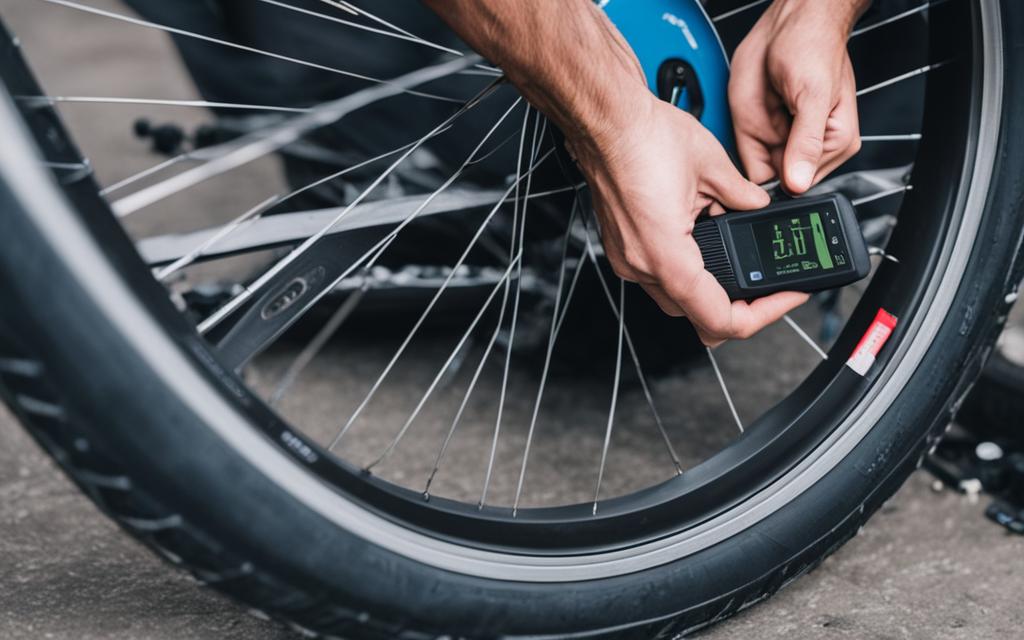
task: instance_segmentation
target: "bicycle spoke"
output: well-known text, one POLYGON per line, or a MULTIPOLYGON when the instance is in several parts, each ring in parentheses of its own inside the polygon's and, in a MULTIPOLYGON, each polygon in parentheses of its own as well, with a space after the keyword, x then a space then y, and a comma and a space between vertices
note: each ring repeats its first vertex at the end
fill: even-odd
MULTIPOLYGON (((412 38, 419 42, 436 46, 440 46, 423 38, 384 19, 364 9, 344 0, 320 0, 327 4, 349 12, 354 15, 359 15, 388 28, 399 34, 412 38)), ((502 71, 494 67, 483 64, 478 64, 474 67, 481 70, 489 71, 500 75, 502 71)), ((465 53, 456 50, 451 50, 461 55, 465 53)))
POLYGON ((276 406, 305 369, 314 359, 356 309, 368 290, 371 280, 367 277, 362 277, 362 285, 350 294, 293 361, 279 380, 268 400, 269 406, 276 406))
MULTIPOLYGON (((353 415, 337 434, 328 449, 333 449, 341 440, 367 405, 393 367, 422 325, 460 266, 462 265, 486 227, 506 200, 501 200, 486 217, 469 243, 466 249, 444 282, 429 303, 427 307, 383 372, 353 415)), ((532 175, 533 170, 551 155, 553 150, 546 153, 528 170, 527 175, 532 175)), ((523 178, 521 177, 508 189, 507 194, 511 194, 516 187, 523 178)))
POLYGON ((558 323, 555 330, 555 339, 557 340, 568 314, 568 307, 573 298, 580 276, 583 270, 583 266, 586 262, 582 255, 576 261, 569 287, 564 301, 561 306, 562 310, 558 318, 558 323))
POLYGON ((92 170, 87 160, 80 162, 66 162, 44 161, 40 162, 41 165, 51 169, 62 171, 71 171, 92 170))
POLYGON ((754 0, 754 1, 723 13, 711 19, 714 22, 718 22, 732 17, 753 8, 769 3, 771 0, 754 0))
POLYGON ((888 197, 904 193, 913 190, 913 185, 907 185, 882 191, 881 192, 853 200, 852 203, 855 207, 888 197))
MULTIPOLYGON (((419 70, 401 77, 388 84, 375 86, 317 106, 309 112, 242 137, 204 150, 207 160, 200 166, 141 190, 114 203, 112 207, 119 216, 127 215, 172 195, 279 150, 298 140, 307 132, 333 124, 352 112, 385 98, 401 93, 404 87, 415 86, 445 76, 468 65, 472 59, 465 58, 419 70)), ((499 85, 497 80, 462 106, 444 125, 453 120, 491 93, 499 85)))
MULTIPOLYGON (((671 458, 677 474, 681 474, 683 471, 681 462, 670 439, 660 414, 656 407, 646 376, 643 370, 628 327, 623 323, 626 345, 630 355, 646 401, 654 419, 667 451, 671 458)), ((600 267, 589 232, 586 236, 586 248, 589 260, 593 266, 606 299, 611 310, 616 319, 620 319, 610 287, 600 267)))
MULTIPOLYGON (((199 231, 182 237, 180 242, 174 242, 171 246, 157 247, 153 246, 160 238, 148 238, 137 243, 140 252, 150 265, 169 260, 167 256, 176 254, 187 255, 194 254, 193 259, 208 255, 210 249, 220 244, 229 236, 243 228, 242 222, 251 217, 253 222, 269 210, 286 202, 306 192, 387 157, 394 155, 416 144, 413 142, 345 168, 301 187, 281 196, 273 196, 267 201, 269 205, 244 214, 237 220, 216 231, 199 231), (183 252, 176 245, 187 243, 191 237, 202 237, 196 248, 183 252)), ((247 250, 252 251, 293 241, 306 239, 317 232, 303 234, 303 226, 288 223, 289 234, 253 234, 261 239, 248 242, 236 236, 234 245, 221 248, 221 253, 233 253, 247 250), (264 236, 271 235, 272 239, 264 236)), ((358 217, 359 209, 354 209, 349 218, 358 217)), ((264 220, 270 224, 278 223, 278 219, 264 220)), ((400 199, 403 203, 412 199, 400 199)), ((158 170, 159 165, 149 171, 158 170)), ((379 204, 374 202, 375 208, 379 208, 379 204)), ((319 224, 317 231, 323 226, 319 224)))
MULTIPOLYGON (((404 31, 389 31, 365 25, 281 2, 277 0, 258 0, 261 2, 295 12, 303 14, 316 19, 325 20, 352 28, 406 41, 425 46, 457 56, 464 56, 463 52, 434 43, 404 31)), ((387 25, 394 28, 389 22, 387 25)))
POLYGON ((925 74, 948 64, 948 61, 926 65, 872 85, 865 88, 860 89, 855 93, 858 97, 870 94, 876 91, 925 74))
MULTIPOLYGON (((446 46, 419 36, 359 7, 346 2, 335 2, 331 0, 321 0, 328 5, 345 11, 353 15, 362 16, 390 29, 386 30, 370 27, 317 12, 303 9, 282 3, 277 0, 259 0, 264 2, 309 15, 317 18, 335 22, 388 37, 404 40, 457 56, 465 56, 465 52, 446 46)), ((473 70, 467 70, 460 73, 494 76, 503 75, 501 70, 489 65, 479 63, 473 66, 473 70)))
POLYGON ((913 134, 902 134, 880 135, 861 135, 861 142, 888 142, 911 141, 918 141, 922 140, 922 134, 918 133, 913 134))
MULTIPOLYGON (((270 278, 267 282, 276 282, 280 285, 295 277, 303 278, 311 267, 319 274, 312 283, 304 279, 305 284, 298 303, 294 301, 287 309, 268 317, 256 309, 250 308, 220 335, 217 348, 224 362, 237 368, 268 345, 360 266, 369 271, 403 230, 416 219, 460 176, 471 161, 519 103, 518 99, 501 117, 486 134, 464 163, 441 185, 390 231, 386 231, 388 225, 381 225, 355 230, 354 234, 325 237, 335 231, 335 225, 362 200, 387 173, 382 175, 369 187, 326 228, 310 239, 292 253, 296 255, 294 265, 281 273, 281 278, 270 278), (373 245, 354 261, 349 259, 349 255, 357 255, 366 245, 373 245)), ((221 309, 199 326, 201 331, 214 320, 218 323, 224 319, 221 309)), ((234 299, 240 298, 252 290, 251 285, 234 299)), ((452 272, 444 286, 455 276, 452 272)), ((396 168, 399 159, 388 171, 396 168)), ((287 256, 282 262, 289 261, 287 256)))
POLYGON ((384 461, 393 452, 407 432, 437 387, 441 380, 472 334, 490 306, 498 292, 509 278, 514 267, 521 264, 522 254, 516 255, 481 307, 476 316, 434 378, 409 417, 381 455, 371 463, 365 467, 365 471, 369 472, 384 461))
POLYGON ((714 372, 727 403, 733 417, 741 433, 744 433, 744 428, 736 408, 723 377, 716 359, 711 348, 706 348, 706 351, 712 365, 714 372))
POLYGON ((620 279, 619 306, 619 323, 615 370, 611 402, 602 451, 601 460, 594 498, 592 512, 593 516, 597 514, 599 496, 608 454, 614 422, 614 418, 620 385, 624 330, 625 304, 625 281, 620 279))
MULTIPOLYGON (((288 266, 297 260, 326 235, 357 206, 406 159, 420 146, 439 131, 447 126, 489 93, 488 88, 408 148, 355 199, 317 233, 310 237, 232 299, 198 326, 200 333, 207 333, 269 283, 288 266)), ((263 155, 262 142, 258 140, 244 145, 241 152, 252 146, 261 146, 259 155, 263 155)), ((234 161, 244 163, 252 153, 247 153, 245 157, 234 161)), ((240 152, 235 150, 222 157, 229 157, 240 152)), ((278 145, 276 140, 271 146, 278 145)))
POLYGON ((121 104, 167 106, 220 109, 250 110, 291 113, 308 113, 311 108, 304 108, 208 101, 204 100, 184 100, 114 97, 82 96, 33 96, 17 95, 14 99, 31 105, 43 105, 50 106, 56 103, 89 104, 121 104))
MULTIPOLYGON (((627 326, 623 325, 625 339, 636 373, 641 385, 644 396, 677 474, 682 474, 683 470, 681 462, 669 437, 663 421, 655 405, 651 391, 627 326)), ((585 251, 593 267, 610 308, 617 319, 619 318, 615 303, 609 286, 600 267, 591 238, 590 217, 584 216, 585 227, 584 231, 585 251)), ((569 292, 569 298, 571 298, 583 265, 581 261, 574 276, 569 292)), ((567 180, 570 179, 565 167, 559 162, 559 166, 567 180)), ((558 332, 567 314, 563 313, 559 321, 558 332)), ((577 186, 577 197, 582 186, 577 186)))
MULTIPOLYGON (((322 0, 320 1, 332 7, 356 16, 361 15, 360 11, 354 6, 344 0, 322 0)), ((397 27, 395 27, 396 31, 397 27)))
MULTIPOLYGON (((427 482, 424 492, 425 499, 429 499, 429 489, 438 471, 442 459, 449 443, 461 419, 463 413, 480 375, 495 344, 503 322, 508 293, 508 284, 506 283, 505 299, 503 301, 497 324, 465 394, 451 426, 446 436, 427 482)), ((584 260, 577 260, 572 279, 567 293, 561 305, 561 312, 557 320, 553 340, 556 342, 568 313, 568 308, 573 298, 582 270, 584 260)), ((545 378, 550 361, 546 358, 545 365, 545 378)), ((550 358, 550 350, 547 357, 550 358)), ((544 384, 542 379, 541 388, 544 384)))
POLYGON ((462 416, 484 368, 501 332, 510 291, 510 284, 507 278, 504 283, 504 289, 502 301, 500 306, 498 319, 494 330, 468 386, 450 427, 446 434, 425 485, 423 492, 424 499, 429 501, 430 489, 456 430, 461 421, 462 416))
POLYGON ((276 406, 305 369, 309 365, 355 310, 369 288, 370 279, 364 276, 362 285, 345 299, 343 303, 293 361, 279 381, 268 400, 269 406, 276 406))
POLYGON ((484 162, 498 152, 517 137, 518 133, 514 133, 495 145, 495 147, 472 162, 473 165, 484 162))
POLYGON ((280 201, 279 196, 272 196, 262 202, 224 226, 207 240, 161 270, 155 276, 156 280, 163 281, 170 276, 191 264, 208 249, 240 227, 277 205, 280 201))
POLYGON ((144 170, 127 177, 99 191, 99 195, 106 196, 112 193, 160 172, 167 168, 188 160, 193 159, 193 152, 189 151, 170 158, 144 170))
POLYGON ((523 483, 531 445, 549 373, 554 350, 562 324, 566 316, 583 260, 579 260, 572 281, 572 286, 562 302, 571 233, 579 205, 578 195, 574 202, 566 230, 559 270, 559 276, 549 335, 542 372, 528 429, 516 498, 513 507, 513 517, 517 514, 520 494, 523 483))
MULTIPOLYGON (((436 458, 435 462, 426 482, 423 494, 425 500, 429 500, 430 489, 449 445, 460 422, 466 407, 499 336, 502 328, 510 293, 510 282, 506 279, 497 322, 494 330, 462 399, 436 458)), ((510 258, 515 253, 516 243, 516 236, 515 231, 518 227, 518 207, 513 207, 513 213, 512 226, 513 232, 510 239, 508 254, 510 258)), ((526 129, 525 125, 530 111, 524 115, 524 126, 521 126, 518 135, 520 139, 519 165, 517 169, 517 175, 521 174, 521 160, 526 129)))
POLYGON ((793 320, 789 314, 782 316, 785 321, 802 340, 806 343, 824 360, 828 360, 828 356, 808 334, 793 320))
MULTIPOLYGON (((417 217, 462 175, 469 166, 473 165, 481 150, 495 133, 511 114, 522 102, 522 98, 517 98, 485 135, 462 164, 449 178, 430 194, 412 214, 390 233, 388 244, 395 239, 400 231, 417 217)), ((373 266, 372 262, 367 266, 373 266)))
MULTIPOLYGON (((497 445, 499 440, 505 402, 520 301, 521 295, 521 277, 517 277, 516 288, 513 303, 509 336, 506 352, 494 431, 482 490, 478 508, 482 509, 485 505, 496 457, 497 445)), ((532 180, 532 175, 526 180, 525 196, 522 202, 521 217, 518 208, 520 204, 518 199, 515 204, 516 210, 515 216, 519 221, 518 238, 519 253, 523 251, 525 231, 532 180)), ((529 159, 532 163, 538 149, 538 132, 541 117, 538 111, 535 115, 529 159)), ((521 138, 517 174, 521 172, 523 145, 525 139, 521 138)), ((518 504, 519 493, 517 489, 516 504, 518 504)), ((524 133, 527 126, 524 120, 524 133)), ((521 276, 521 264, 519 276, 521 276)))
MULTIPOLYGON (((292 211, 271 216, 261 215, 237 227, 213 244, 208 241, 219 232, 217 227, 181 234, 164 234, 143 238, 136 242, 137 251, 151 267, 163 266, 179 259, 201 245, 207 245, 196 258, 196 262, 210 260, 301 243, 318 232, 344 208, 336 207, 306 211, 292 211)), ((329 235, 336 236, 369 228, 400 224, 409 218, 409 212, 418 208, 424 199, 422 195, 406 196, 364 202, 352 210, 347 217, 332 228, 329 235)), ((473 209, 492 206, 503 199, 503 192, 498 190, 476 191, 452 188, 438 197, 419 213, 417 217, 436 216, 469 211, 473 209)), ((509 254, 493 247, 490 252, 500 259, 507 259, 509 254)), ((534 200, 571 189, 532 194, 534 200)), ((276 210, 287 199, 282 196, 274 206, 276 210)))
POLYGON ((907 18, 924 12, 947 1, 945 0, 938 0, 934 2, 928 2, 890 17, 856 29, 851 32, 850 38, 852 39, 879 28, 902 20, 907 18))
POLYGON ((345 0, 320 0, 328 5, 348 12, 357 16, 362 16, 376 23, 389 28, 394 32, 400 34, 420 40, 424 40, 423 38, 403 28, 345 0))
MULTIPOLYGON (((147 28, 154 29, 179 36, 186 37, 287 62, 376 84, 393 84, 390 81, 345 70, 229 41, 125 15, 81 4, 72 0, 41 0, 53 4, 147 28)), ((454 98, 416 91, 404 86, 397 92, 435 100, 458 103, 462 101, 454 98)))
MULTIPOLYGON (((554 327, 554 333, 549 339, 548 351, 545 355, 544 370, 534 410, 534 414, 530 419, 529 430, 526 435, 526 442, 523 454, 523 466, 519 469, 520 477, 519 487, 521 490, 523 477, 526 462, 529 458, 530 445, 534 436, 534 431, 537 424, 537 415, 551 364, 551 357, 565 322, 565 318, 568 314, 568 308, 580 280, 580 276, 583 272, 584 261, 581 256, 572 270, 572 277, 564 301, 561 305, 561 311, 557 316, 557 323, 554 327)), ((513 518, 518 514, 518 498, 516 504, 513 508, 512 512, 513 518)), ((492 345, 497 337, 497 332, 492 340, 492 345)), ((561 285, 559 285, 559 294, 561 291, 561 285)))

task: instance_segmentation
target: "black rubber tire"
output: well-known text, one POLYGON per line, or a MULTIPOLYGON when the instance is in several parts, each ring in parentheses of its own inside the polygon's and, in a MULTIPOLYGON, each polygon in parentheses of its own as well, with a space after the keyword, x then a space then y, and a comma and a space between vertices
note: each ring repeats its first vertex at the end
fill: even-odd
MULTIPOLYGON (((265 614, 313 634, 350 638, 509 637, 513 636, 671 638, 714 623, 763 599, 812 568, 852 536, 910 474, 942 434, 962 394, 980 370, 1009 307, 1008 295, 1022 276, 1019 255, 1024 203, 1024 109, 1024 77, 1016 71, 1024 65, 1024 4, 1003 0, 1005 63, 1003 115, 993 183, 963 282, 931 348, 893 406, 834 470, 758 524, 718 544, 673 563, 613 578, 548 584, 488 580, 444 571, 410 560, 341 529, 287 493, 215 432, 174 390, 111 324, 96 296, 75 273, 52 232, 23 205, 22 185, 7 174, 0 179, 0 368, 3 396, 34 435, 91 498, 132 534, 199 578, 265 614)), ((175 337, 190 353, 196 362, 206 352, 194 336, 184 333, 175 337)), ((231 384, 206 361, 209 386, 231 384)), ((104 238, 82 239, 100 254, 104 238)), ((18 146, 6 143, 1 155, 18 146)))

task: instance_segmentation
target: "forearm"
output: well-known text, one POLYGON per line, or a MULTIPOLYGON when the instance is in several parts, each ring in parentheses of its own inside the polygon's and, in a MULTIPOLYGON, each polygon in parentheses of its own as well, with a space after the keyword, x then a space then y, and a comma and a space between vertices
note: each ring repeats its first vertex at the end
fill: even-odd
POLYGON ((598 144, 635 117, 630 107, 649 98, 641 70, 631 49, 605 15, 589 0, 423 0, 435 11, 472 47, 501 68, 529 101, 551 119, 574 143, 598 144))

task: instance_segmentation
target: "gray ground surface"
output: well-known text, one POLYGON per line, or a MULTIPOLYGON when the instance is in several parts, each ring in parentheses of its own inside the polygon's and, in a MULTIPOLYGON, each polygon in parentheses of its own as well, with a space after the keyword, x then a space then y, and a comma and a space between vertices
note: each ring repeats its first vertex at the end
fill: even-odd
MULTIPOLYGON (((918 473, 860 534, 819 568, 767 602, 701 636, 717 640, 745 638, 771 639, 860 638, 932 640, 1018 637, 1024 621, 1019 597, 1024 584, 1021 563, 1022 543, 982 518, 983 503, 975 504, 949 492, 933 493, 928 476, 918 473)), ((0 413, 0 636, 7 639, 130 640, 236 639, 261 640, 296 637, 292 633, 247 615, 243 608, 194 583, 154 557, 103 517, 55 468, 4 411, 0 413)))
MULTIPOLYGON (((1024 621, 1019 604, 1022 544, 980 517, 984 505, 928 489, 929 478, 917 475, 859 536, 815 572, 772 600, 704 635, 711 638, 979 638, 1015 636, 1024 621)), ((0 411, 0 638, 272 638, 292 636, 170 570, 105 520, 55 469, 4 412, 0 411)), ((33 0, 0 0, 0 15, 18 32, 48 90, 54 94, 191 98, 195 91, 168 54, 167 42, 155 32, 127 28, 33 0)), ((579 379, 557 378, 560 395, 548 401, 524 493, 526 505, 553 499, 589 499, 607 411, 608 376, 579 379)), ((286 396, 281 411, 316 437, 329 440, 339 416, 351 411, 392 351, 361 339, 333 344, 303 377, 298 393, 286 396)), ((772 328, 748 346, 729 345, 719 353, 724 374, 734 388, 751 388, 739 398, 739 413, 748 420, 775 401, 814 365, 814 354, 782 326, 772 328), (766 373, 750 362, 772 362, 771 384, 764 384, 766 373)), ((283 188, 274 160, 269 160, 154 207, 128 222, 131 232, 142 234, 191 228, 214 217, 226 220, 283 188)), ((205 115, 193 110, 128 107, 69 106, 61 110, 106 184, 158 161, 129 133, 132 119, 144 112, 156 121, 203 122, 205 115)), ((736 434, 707 367, 659 380, 653 389, 663 413, 685 463, 692 463, 736 434)), ((620 494, 670 472, 639 391, 628 386, 622 396, 602 495, 620 494), (651 450, 663 456, 651 465, 651 450)), ((368 426, 401 424, 416 399, 402 390, 425 387, 453 339, 417 341, 377 402, 355 427, 345 455, 365 461, 395 433, 368 426)), ((483 463, 499 369, 492 366, 467 413, 467 426, 453 443, 449 461, 436 486, 438 492, 475 499, 483 463)), ((435 450, 466 381, 465 371, 455 385, 440 391, 381 474, 399 482, 422 482, 433 458, 415 453, 435 450)), ((517 390, 532 383, 529 369, 514 367, 505 435, 499 448, 492 494, 494 501, 507 501, 514 485, 533 397, 517 390)), ((255 389, 270 390, 295 350, 287 344, 266 354, 248 376, 255 389)), ((796 318, 814 330, 815 315, 804 310, 796 318)), ((116 1, 95 2, 122 11, 116 1)))

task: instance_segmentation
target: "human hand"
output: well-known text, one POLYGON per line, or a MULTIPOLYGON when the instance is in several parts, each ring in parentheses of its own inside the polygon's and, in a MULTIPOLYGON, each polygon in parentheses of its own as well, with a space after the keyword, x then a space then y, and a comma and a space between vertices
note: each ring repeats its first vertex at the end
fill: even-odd
POLYGON ((715 214, 726 208, 750 209, 768 205, 769 195, 740 175, 717 140, 690 115, 659 100, 649 92, 640 64, 629 45, 599 7, 590 1, 554 2, 547 0, 425 0, 473 47, 502 68, 522 94, 565 134, 568 146, 589 183, 607 257, 618 275, 641 284, 667 314, 689 317, 705 344, 714 345, 728 338, 747 338, 808 299, 800 293, 780 293, 751 303, 730 301, 727 294, 703 265, 702 256, 692 234, 695 219, 708 205, 715 214))
POLYGON ((618 277, 639 283, 667 315, 688 317, 704 343, 713 347, 727 339, 748 338, 807 300, 806 294, 780 293, 748 303, 743 301, 732 302, 717 281, 704 267, 702 256, 692 235, 695 219, 709 206, 713 213, 766 207, 771 200, 764 190, 743 178, 713 135, 688 113, 652 97, 632 101, 633 117, 627 126, 618 128, 605 138, 569 139, 567 143, 589 184, 607 258, 618 277))
POLYGON ((850 29, 870 0, 839 0, 835 2, 816 0, 775 0, 741 44, 734 55, 729 86, 729 96, 740 158, 749 178, 760 184, 778 177, 789 193, 802 194, 861 149, 855 79, 847 48, 850 29))

